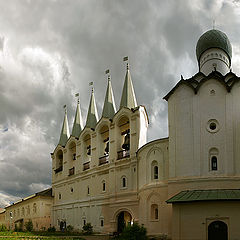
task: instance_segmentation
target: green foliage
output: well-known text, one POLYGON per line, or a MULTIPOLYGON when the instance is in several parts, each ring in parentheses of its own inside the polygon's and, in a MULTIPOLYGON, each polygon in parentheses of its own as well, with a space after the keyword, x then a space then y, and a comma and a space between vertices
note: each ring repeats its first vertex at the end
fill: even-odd
POLYGON ((122 233, 119 238, 119 240, 147 240, 147 231, 145 227, 142 225, 141 227, 139 224, 135 223, 132 224, 134 225, 130 225, 126 227, 125 227, 122 233))
POLYGON ((88 223, 84 225, 83 228, 83 234, 87 235, 91 235, 93 232, 93 225, 92 227, 91 223, 88 223))
POLYGON ((29 221, 25 223, 25 228, 28 232, 32 232, 33 230, 33 224, 31 220, 29 220, 29 221))
POLYGON ((66 231, 69 232, 73 232, 74 227, 72 225, 68 225, 66 228, 66 231))
POLYGON ((56 228, 53 226, 54 227, 49 227, 47 230, 47 232, 56 232, 56 228))
POLYGON ((0 227, 0 232, 6 232, 7 231, 7 227, 3 224, 1 224, 0 227))

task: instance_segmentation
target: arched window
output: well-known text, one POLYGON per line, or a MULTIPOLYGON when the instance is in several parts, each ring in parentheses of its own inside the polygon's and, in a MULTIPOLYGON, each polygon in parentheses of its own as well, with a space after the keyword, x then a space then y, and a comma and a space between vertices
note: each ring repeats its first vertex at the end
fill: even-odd
POLYGON ((159 172, 158 163, 155 159, 153 162, 152 160, 151 167, 151 176, 152 180, 156 180, 159 179, 159 172))
POLYGON ((25 214, 25 210, 23 206, 22 208, 22 216, 26 215, 25 214))
POLYGON ((209 161, 210 161, 209 165, 210 171, 217 171, 218 169, 218 156, 219 152, 217 148, 211 148, 209 151, 209 161))
POLYGON ((55 173, 61 172, 63 169, 63 154, 62 150, 59 150, 56 155, 56 166, 55 173))
POLYGON ((91 138, 90 134, 87 134, 83 139, 83 171, 90 169, 90 164, 92 152, 91 143, 91 138))
POLYGON ((75 142, 71 142, 70 146, 69 144, 70 155, 71 153, 71 158, 72 160, 76 160, 76 146, 75 142))
POLYGON ((27 213, 29 216, 30 212, 30 206, 28 204, 27 209, 27 213))
POLYGON ((109 155, 109 129, 107 125, 103 125, 105 126, 102 126, 99 132, 99 164, 100 165, 108 163, 109 155))
POLYGON ((121 179, 121 186, 122 188, 126 188, 127 186, 127 180, 126 176, 122 176, 121 179))
POLYGON ((33 213, 36 213, 37 211, 37 206, 35 202, 33 205, 33 213))
POLYGON ((216 156, 212 156, 211 159, 211 170, 213 171, 217 171, 217 157, 216 156))
POLYGON ((106 190, 106 182, 104 181, 102 181, 102 191, 105 192, 106 190))
POLYGON ((130 145, 130 125, 129 118, 125 116, 123 116, 118 122, 119 135, 117 140, 118 144, 118 159, 123 159, 121 158, 129 157, 130 145))
POLYGON ((158 211, 158 205, 156 204, 152 204, 151 207, 151 219, 154 220, 158 220, 159 216, 158 211))
POLYGON ((87 156, 91 156, 91 137, 88 133, 88 135, 86 135, 84 139, 85 155, 87 156))
POLYGON ((154 166, 154 179, 158 179, 158 166, 154 166))

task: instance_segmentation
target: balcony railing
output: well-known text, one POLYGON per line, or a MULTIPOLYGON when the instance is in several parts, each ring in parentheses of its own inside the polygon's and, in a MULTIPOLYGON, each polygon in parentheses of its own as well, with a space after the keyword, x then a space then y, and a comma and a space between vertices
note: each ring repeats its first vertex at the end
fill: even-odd
POLYGON ((73 168, 69 169, 69 176, 74 175, 75 170, 74 166, 73 168))
POLYGON ((63 166, 61 166, 54 170, 55 172, 55 174, 62 171, 63 170, 63 166))
POLYGON ((109 155, 106 155, 99 158, 99 165, 101 165, 105 164, 109 162, 108 159, 109 161, 109 155))
POLYGON ((120 150, 122 151, 118 151, 117 154, 117 159, 119 159, 126 158, 130 156, 130 150, 120 150))
POLYGON ((87 162, 83 164, 83 171, 88 170, 86 169, 90 169, 90 162, 87 162))

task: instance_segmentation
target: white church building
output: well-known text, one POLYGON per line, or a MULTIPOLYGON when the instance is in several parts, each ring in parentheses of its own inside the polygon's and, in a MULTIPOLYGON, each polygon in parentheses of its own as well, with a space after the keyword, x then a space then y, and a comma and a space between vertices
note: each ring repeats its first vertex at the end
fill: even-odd
POLYGON ((169 137, 147 143, 148 116, 145 107, 137 104, 128 64, 121 99, 120 108, 116 110, 110 77, 109 78, 103 110, 99 121, 94 95, 92 90, 86 124, 83 126, 79 101, 77 105, 75 119, 71 134, 69 132, 67 112, 65 114, 59 143, 52 154, 52 187, 54 198, 52 213, 52 224, 58 228, 64 224, 73 226, 75 230, 80 230, 84 224, 89 223, 93 224, 94 231, 107 233, 117 231, 121 232, 124 226, 133 222, 144 224, 150 234, 166 234, 174 240, 227 240, 240 239, 239 221, 240 217, 240 80, 231 70, 232 47, 226 34, 218 30, 213 29, 204 33, 197 42, 196 50, 199 72, 189 79, 181 79, 176 85, 164 98, 168 103, 169 137))

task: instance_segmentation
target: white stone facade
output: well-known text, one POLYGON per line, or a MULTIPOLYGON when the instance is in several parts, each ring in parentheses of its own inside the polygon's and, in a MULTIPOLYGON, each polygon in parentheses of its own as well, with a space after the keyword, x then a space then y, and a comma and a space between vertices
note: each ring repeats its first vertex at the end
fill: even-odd
MULTIPOLYGON (((231 47, 228 42, 226 46, 220 41, 220 48, 207 46, 208 42, 198 43, 201 48, 199 62, 199 72, 190 79, 181 79, 173 89, 164 98, 168 103, 169 138, 160 139, 146 143, 148 120, 145 108, 141 106, 133 108, 123 107, 114 115, 113 119, 103 118, 98 122, 94 130, 89 128, 85 127, 78 138, 71 136, 65 146, 58 145, 52 155, 52 184, 54 199, 52 224, 58 227, 61 220, 72 226, 79 231, 85 223, 90 222, 96 231, 107 233, 117 231, 121 231, 122 221, 127 224, 135 221, 145 225, 149 234, 166 234, 175 240, 214 239, 209 237, 211 224, 220 222, 228 228, 228 239, 240 239, 234 215, 240 216, 236 211, 240 198, 234 203, 226 198, 225 201, 218 201, 217 197, 210 204, 205 198, 197 203, 167 204, 167 200, 184 190, 211 190, 238 189, 240 185, 240 79, 230 71, 231 63, 231 47), (126 132, 130 132, 130 151, 123 150, 123 144, 126 139, 126 132), (106 145, 109 144, 109 153, 105 154, 106 145), (210 211, 199 211, 201 207, 205 207, 210 211)), ((210 30, 208 36, 214 35, 216 30, 210 30)), ((224 37, 223 33, 217 34, 224 37)))

